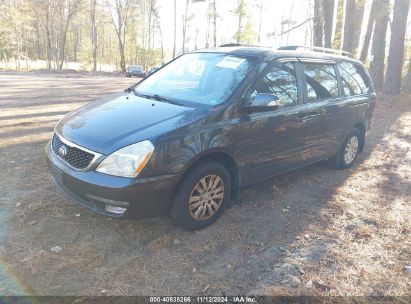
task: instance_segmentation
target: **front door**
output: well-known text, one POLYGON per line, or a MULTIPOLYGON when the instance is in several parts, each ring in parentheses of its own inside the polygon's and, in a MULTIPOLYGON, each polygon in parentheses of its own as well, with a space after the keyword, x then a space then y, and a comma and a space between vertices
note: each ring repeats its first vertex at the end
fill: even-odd
POLYGON ((301 84, 297 79, 296 62, 273 62, 262 74, 253 85, 247 94, 245 102, 250 102, 257 94, 262 93, 275 95, 279 98, 280 106, 277 110, 262 112, 246 113, 240 118, 239 133, 240 161, 244 169, 244 177, 243 184, 249 184, 254 182, 290 169, 300 164, 304 143, 304 127, 302 116, 307 110, 307 106, 302 103, 301 84))

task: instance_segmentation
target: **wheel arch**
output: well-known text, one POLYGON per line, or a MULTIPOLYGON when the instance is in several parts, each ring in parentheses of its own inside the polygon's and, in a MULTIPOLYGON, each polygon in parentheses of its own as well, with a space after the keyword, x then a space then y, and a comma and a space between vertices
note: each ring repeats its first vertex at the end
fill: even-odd
POLYGON ((194 168, 200 164, 209 160, 215 161, 221 164, 226 168, 230 175, 231 187, 231 196, 232 198, 237 196, 239 192, 240 178, 239 167, 235 160, 233 156, 228 153, 224 151, 216 150, 212 150, 210 151, 204 152, 198 155, 189 162, 184 168, 178 182, 177 183, 174 192, 174 196, 180 184, 187 174, 194 168))
POLYGON ((366 128, 364 123, 362 122, 357 122, 353 127, 359 130, 361 134, 361 136, 359 150, 360 153, 363 152, 365 141, 365 136, 366 128))

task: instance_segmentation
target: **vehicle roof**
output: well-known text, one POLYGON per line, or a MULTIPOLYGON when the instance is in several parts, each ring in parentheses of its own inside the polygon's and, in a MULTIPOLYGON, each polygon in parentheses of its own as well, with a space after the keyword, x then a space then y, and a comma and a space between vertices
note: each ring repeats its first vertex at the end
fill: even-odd
POLYGON ((308 58, 316 59, 333 60, 345 60, 359 63, 361 62, 354 58, 346 56, 334 54, 313 51, 299 50, 279 50, 267 47, 255 46, 225 46, 209 49, 201 49, 194 52, 211 52, 228 54, 242 56, 247 56, 259 58, 262 61, 270 61, 279 58, 287 57, 308 58))

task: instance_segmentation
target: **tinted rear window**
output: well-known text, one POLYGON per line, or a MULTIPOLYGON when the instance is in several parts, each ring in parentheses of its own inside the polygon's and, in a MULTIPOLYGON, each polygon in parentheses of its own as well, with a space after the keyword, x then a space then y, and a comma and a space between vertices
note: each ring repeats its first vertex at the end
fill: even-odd
POLYGON ((307 102, 313 102, 333 98, 339 97, 338 82, 336 72, 333 65, 329 64, 303 63, 306 82, 307 94, 307 102))
POLYGON ((350 62, 342 62, 338 64, 339 73, 341 77, 344 95, 349 96, 357 95, 369 92, 369 85, 366 77, 362 67, 356 65, 350 62))

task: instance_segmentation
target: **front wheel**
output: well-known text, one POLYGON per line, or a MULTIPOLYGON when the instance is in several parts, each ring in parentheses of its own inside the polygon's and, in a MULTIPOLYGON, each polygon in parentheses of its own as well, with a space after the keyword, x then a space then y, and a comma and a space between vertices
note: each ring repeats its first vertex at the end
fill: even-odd
POLYGON ((332 165, 338 169, 343 169, 350 168, 354 163, 358 156, 361 140, 361 135, 360 131, 356 128, 352 128, 349 133, 345 139, 341 148, 337 155, 334 158, 330 160, 332 165))
POLYGON ((231 187, 230 176, 226 168, 220 163, 213 161, 207 161, 192 168, 183 179, 177 190, 171 211, 171 215, 177 225, 187 230, 198 230, 211 224, 217 220, 221 215, 229 199, 231 191, 231 187))

